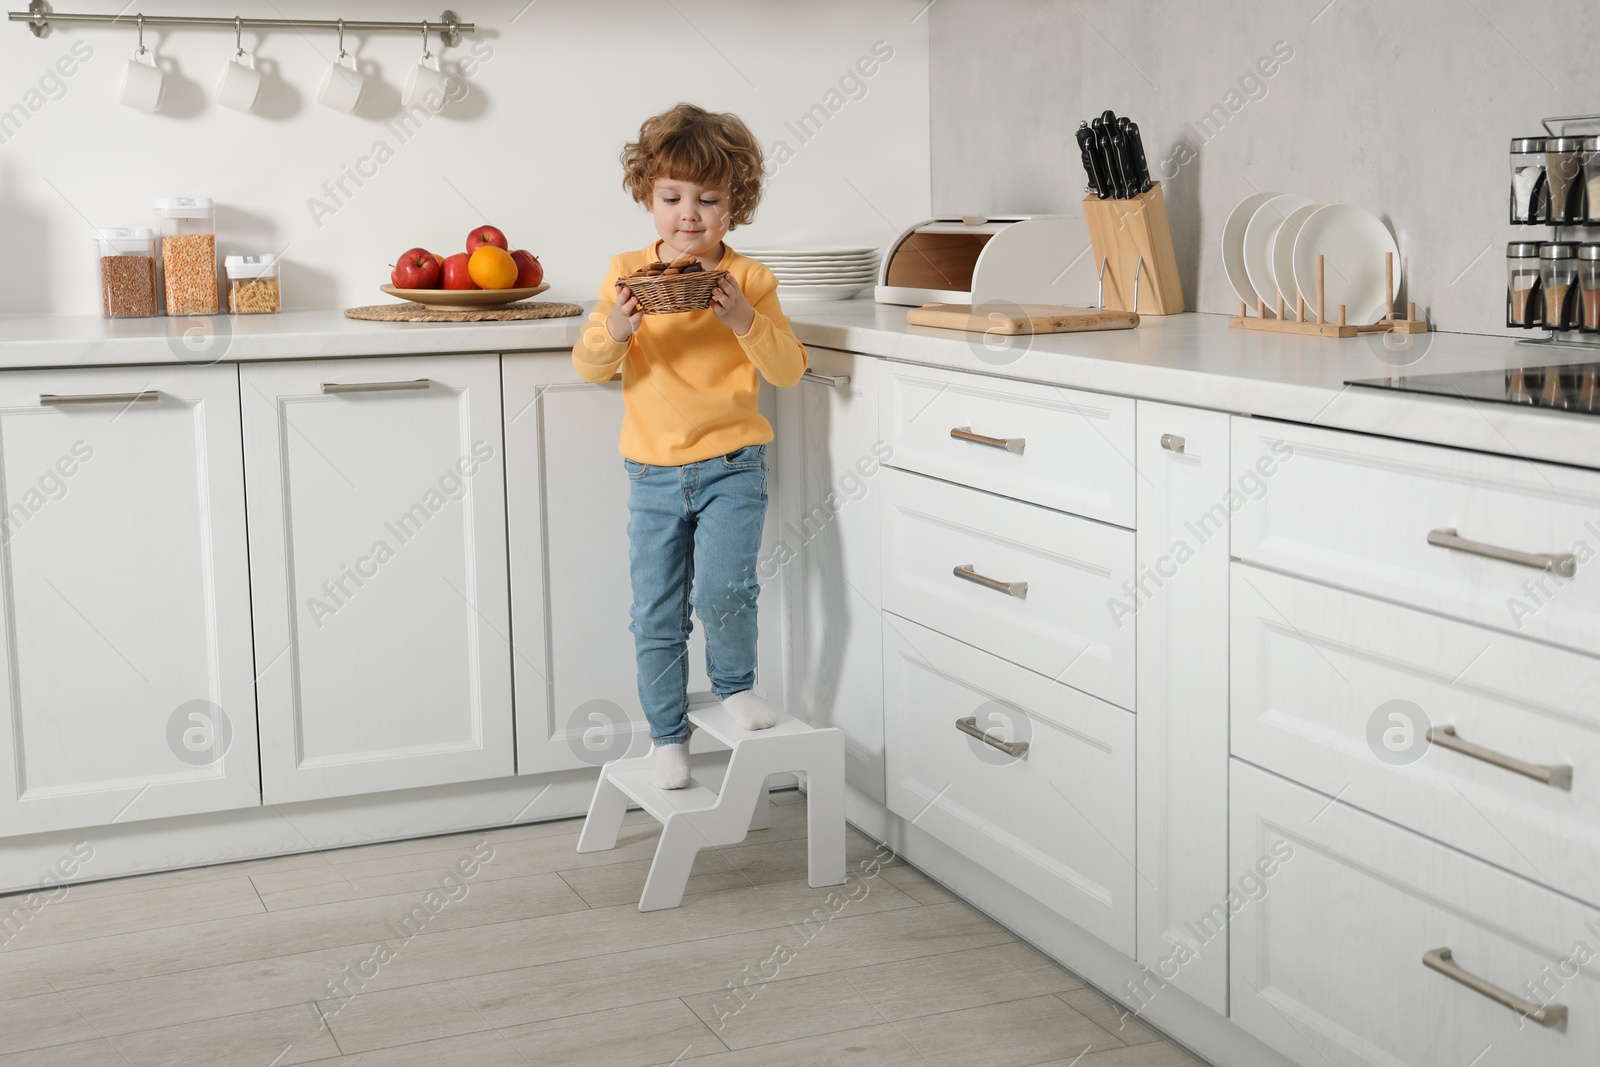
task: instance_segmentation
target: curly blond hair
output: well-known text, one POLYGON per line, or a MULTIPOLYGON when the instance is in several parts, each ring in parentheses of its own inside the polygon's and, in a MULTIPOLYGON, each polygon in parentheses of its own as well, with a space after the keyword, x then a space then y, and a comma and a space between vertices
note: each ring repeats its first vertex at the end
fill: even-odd
POLYGON ((732 113, 713 113, 690 103, 681 103, 666 111, 647 119, 641 126, 638 140, 625 145, 620 156, 624 169, 623 186, 636 202, 649 207, 655 182, 659 177, 691 182, 708 187, 728 189, 730 201, 730 229, 752 222, 762 192, 763 154, 754 136, 744 122, 732 113))

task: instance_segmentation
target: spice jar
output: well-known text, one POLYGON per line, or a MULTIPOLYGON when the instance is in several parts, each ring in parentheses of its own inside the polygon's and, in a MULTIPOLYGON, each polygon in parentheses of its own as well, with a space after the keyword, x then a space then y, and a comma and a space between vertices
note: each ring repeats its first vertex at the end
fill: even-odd
POLYGON ((168 315, 218 314, 219 308, 213 201, 208 198, 168 198, 156 201, 156 214, 161 224, 162 267, 168 315))
POLYGON ((1580 224, 1584 218, 1584 190, 1582 144, 1587 138, 1571 137, 1554 137, 1546 140, 1545 160, 1549 210, 1548 221, 1552 224, 1580 224))
POLYGON ((112 228, 101 230, 96 240, 99 261, 102 314, 106 317, 146 317, 158 314, 154 232, 148 228, 112 228))
POLYGON ((1552 330, 1568 330, 1574 328, 1577 316, 1576 311, 1577 244, 1569 242, 1546 242, 1539 249, 1540 271, 1540 287, 1542 294, 1542 326, 1552 330))
POLYGON ((228 281, 228 309, 231 314, 275 313, 281 309, 281 298, 279 276, 280 270, 277 258, 271 255, 230 255, 225 258, 225 269, 228 281))
POLYGON ((1508 244, 1506 252, 1507 290, 1506 325, 1515 328, 1532 328, 1540 325, 1542 318, 1539 291, 1540 273, 1538 256, 1543 242, 1513 242, 1508 244))
POLYGON ((1510 221, 1514 224, 1544 224, 1548 219, 1548 201, 1545 177, 1545 138, 1515 138, 1511 140, 1510 221))
POLYGON ((1581 138, 1584 147, 1582 152, 1585 181, 1585 196, 1587 208, 1587 217, 1590 224, 1600 224, 1600 135, 1581 138))
POLYGON ((1578 248, 1578 279, 1580 328, 1586 332, 1600 332, 1600 243, 1585 243, 1578 248))

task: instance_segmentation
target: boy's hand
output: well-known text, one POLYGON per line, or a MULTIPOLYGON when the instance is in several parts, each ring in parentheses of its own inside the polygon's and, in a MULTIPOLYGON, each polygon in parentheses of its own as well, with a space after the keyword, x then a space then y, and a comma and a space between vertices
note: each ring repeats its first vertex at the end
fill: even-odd
POLYGON ((712 309, 716 317, 740 336, 749 332, 753 324, 755 312, 739 285, 731 275, 725 275, 714 292, 712 309))
POLYGON ((618 302, 606 320, 607 330, 612 339, 619 343, 627 341, 642 323, 643 313, 634 294, 628 286, 624 285, 618 290, 618 302))

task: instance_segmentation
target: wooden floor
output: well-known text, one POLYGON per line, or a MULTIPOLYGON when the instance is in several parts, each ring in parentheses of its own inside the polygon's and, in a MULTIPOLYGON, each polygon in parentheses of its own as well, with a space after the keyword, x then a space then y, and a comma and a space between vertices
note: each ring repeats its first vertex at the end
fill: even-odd
MULTIPOLYGON (((641 813, 631 812, 615 851, 577 854, 578 820, 405 841, 85 884, 37 910, 0 952, 0 1067, 337 1064, 346 1067, 573 1065, 743 1067, 948 1065, 952 1067, 1176 1067, 1202 1064, 1096 992, 902 862, 868 877, 861 865, 886 852, 851 830, 845 898, 805 884, 804 797, 793 791, 775 795, 771 827, 736 847, 702 852, 681 908, 645 914, 635 907, 660 827, 641 813)), ((0 897, 0 919, 22 902, 0 897)))

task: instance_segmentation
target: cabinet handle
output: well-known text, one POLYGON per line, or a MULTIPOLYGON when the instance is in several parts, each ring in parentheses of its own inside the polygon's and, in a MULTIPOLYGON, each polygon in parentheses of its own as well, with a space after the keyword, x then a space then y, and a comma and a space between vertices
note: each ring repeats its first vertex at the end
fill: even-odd
POLYGON ((144 390, 135 392, 94 394, 39 394, 39 405, 52 406, 84 404, 150 402, 160 399, 159 390, 144 390))
POLYGON ((326 395, 365 392, 413 390, 428 390, 433 384, 430 379, 422 378, 407 381, 372 382, 364 383, 335 383, 325 382, 321 383, 321 392, 326 395))
POLYGON ((1184 453, 1186 442, 1184 437, 1172 434, 1162 434, 1160 438, 1160 446, 1164 449, 1176 453, 1184 453))
POLYGON ((809 381, 843 389, 848 387, 851 378, 847 375, 829 375, 816 372, 807 369, 801 376, 803 381, 809 381))
POLYGON ((1570 790, 1572 779, 1572 767, 1568 765, 1544 765, 1532 763, 1494 751, 1460 738, 1453 725, 1432 728, 1428 731, 1427 738, 1429 742, 1464 755, 1527 777, 1556 788, 1570 790))
POLYGON ((1423 957, 1423 963, 1430 968, 1490 999, 1546 1027, 1564 1029, 1569 1011, 1565 1005, 1538 1005, 1509 993, 1466 971, 1453 961, 1452 952, 1447 946, 1426 952, 1423 957))
POLYGON ((955 566, 952 573, 957 577, 1006 594, 1015 597, 1024 598, 1028 587, 1027 581, 1004 582, 981 575, 975 572, 973 564, 955 566))
POLYGON ((976 724, 976 715, 956 720, 955 725, 961 731, 1013 757, 1023 757, 1028 750, 1030 744, 1026 741, 1010 742, 1002 741, 979 729, 976 724))
POLYGON ((1444 528, 1431 531, 1426 539, 1430 545, 1517 564, 1540 570, 1547 570, 1566 578, 1574 577, 1576 569, 1576 559, 1574 554, 1530 553, 1469 540, 1459 537, 1455 528, 1444 528))
POLYGON ((1024 450, 1025 438, 999 438, 973 433, 970 427, 951 428, 950 437, 1003 449, 1014 454, 1021 454, 1024 450))

